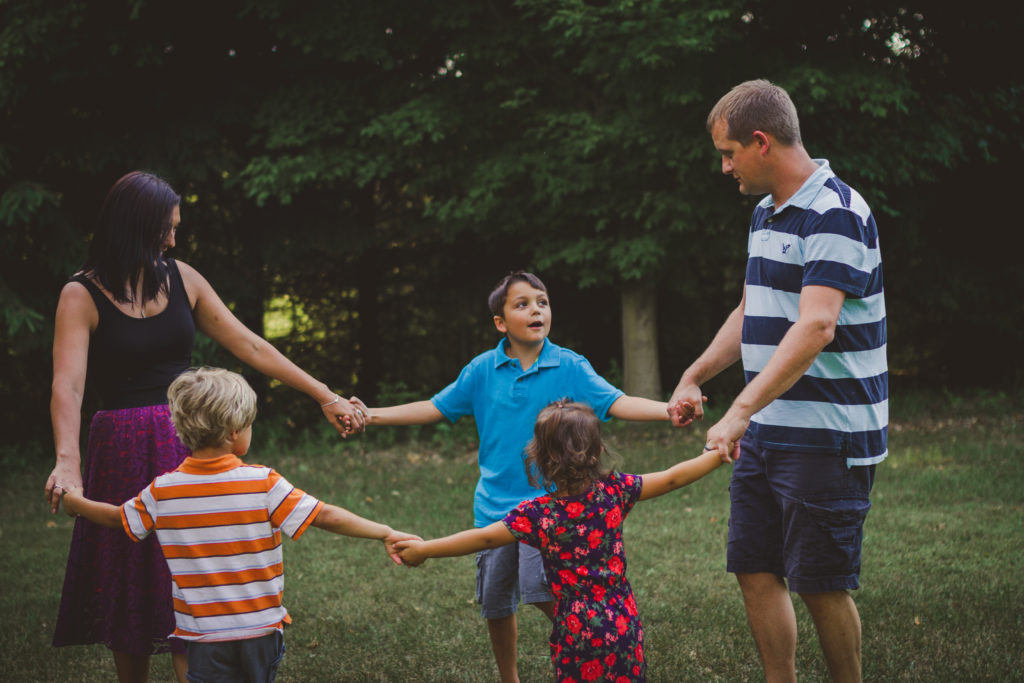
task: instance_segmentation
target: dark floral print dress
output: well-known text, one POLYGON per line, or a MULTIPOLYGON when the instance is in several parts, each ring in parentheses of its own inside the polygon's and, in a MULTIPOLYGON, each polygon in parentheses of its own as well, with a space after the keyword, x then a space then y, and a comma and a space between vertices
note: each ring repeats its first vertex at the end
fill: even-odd
POLYGON ((640 495, 642 483, 641 476, 614 472, 598 482, 585 494, 561 497, 549 495, 523 502, 503 520, 516 539, 540 550, 549 582, 556 600, 556 617, 550 643, 556 678, 560 683, 602 681, 621 683, 644 681, 646 668, 643 651, 643 632, 632 590, 625 576, 626 564, 622 534, 622 522, 640 495))

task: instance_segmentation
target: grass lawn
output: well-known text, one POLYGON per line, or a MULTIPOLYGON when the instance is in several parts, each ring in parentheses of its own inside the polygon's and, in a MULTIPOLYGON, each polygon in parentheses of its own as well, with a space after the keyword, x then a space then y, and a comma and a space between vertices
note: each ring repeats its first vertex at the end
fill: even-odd
MULTIPOLYGON (((1021 402, 995 396, 956 401, 940 396, 893 402, 889 459, 879 467, 866 528, 861 590, 854 592, 864 626, 864 675, 868 681, 1020 681, 1024 679, 1024 454, 1020 441, 1021 402)), ((286 603, 295 623, 285 633, 287 650, 277 681, 497 681, 484 624, 474 603, 474 558, 434 560, 415 570, 392 565, 377 542, 350 539, 312 529, 297 542, 286 540, 286 603)), ((625 522, 628 569, 646 631, 650 682, 763 680, 735 579, 723 571, 728 517, 728 466, 692 486, 637 506, 625 522)), ((472 495, 476 477, 475 453, 463 430, 415 431, 393 438, 336 443, 318 432, 315 444, 281 447, 261 433, 257 422, 250 461, 274 466, 296 485, 332 503, 430 538, 471 526, 472 495)), ((53 457, 41 448, 2 453, 5 474, 0 499, 1 645, 0 681, 115 681, 111 657, 101 646, 53 649, 50 645, 72 525, 68 517, 48 515, 40 493, 53 457)), ((609 424, 605 436, 626 472, 658 470, 701 451, 703 427, 674 431, 663 425, 609 424)), ((523 682, 551 680, 552 671, 547 649, 548 622, 537 610, 520 612, 520 671, 523 682)), ((809 616, 798 599, 798 675, 802 681, 828 680, 809 616)), ((153 680, 172 680, 168 656, 153 658, 153 680)))

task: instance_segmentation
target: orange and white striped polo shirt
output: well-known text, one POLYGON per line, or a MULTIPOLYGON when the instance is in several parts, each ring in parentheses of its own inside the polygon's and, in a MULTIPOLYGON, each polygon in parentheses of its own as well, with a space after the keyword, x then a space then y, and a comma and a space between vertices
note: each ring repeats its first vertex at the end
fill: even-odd
POLYGON ((140 541, 155 531, 170 569, 176 624, 173 636, 188 640, 234 640, 258 637, 282 628, 290 619, 282 603, 284 581, 281 531, 297 539, 318 515, 324 503, 298 489, 269 467, 245 464, 232 453, 213 459, 188 458, 175 470, 158 477, 135 498, 126 502, 121 509, 122 523, 129 536, 140 541))

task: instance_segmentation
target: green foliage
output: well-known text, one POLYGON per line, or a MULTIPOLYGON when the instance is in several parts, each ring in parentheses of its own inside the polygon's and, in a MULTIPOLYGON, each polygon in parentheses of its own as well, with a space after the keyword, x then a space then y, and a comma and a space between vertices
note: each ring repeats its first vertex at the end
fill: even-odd
MULTIPOLYGON (((913 380, 1016 386, 1021 372, 1000 362, 1024 342, 1020 307, 1004 309, 994 292, 1018 291, 1023 284, 1000 207, 1013 193, 1013 165, 1022 148, 1022 84, 1011 39, 1024 26, 1019 9, 982 5, 915 10, 895 2, 819 4, 813 2, 500 0, 494 2, 352 3, 261 0, 101 3, 6 0, 0 10, 0 338, 8 352, 0 363, 0 391, 27 398, 0 423, 14 438, 45 433, 50 326, 59 290, 82 261, 94 217, 112 181, 134 167, 160 172, 186 197, 175 256, 197 267, 245 322, 259 331, 266 301, 287 294, 301 303, 311 325, 275 341, 288 355, 322 379, 372 400, 386 384, 403 381, 422 397, 447 384, 470 357, 496 343, 483 302, 492 283, 511 268, 536 268, 550 285, 559 317, 553 338, 587 354, 600 372, 621 354, 615 301, 622 283, 643 280, 659 293, 661 365, 666 386, 703 347, 741 292, 745 226, 753 200, 740 197, 721 170, 703 125, 708 109, 733 83, 764 76, 787 87, 798 104, 806 146, 861 192, 875 210, 884 246, 895 371, 913 380), (968 329, 995 346, 987 354, 964 354, 968 329), (985 241, 964 238, 964 226, 985 226, 985 241)), ((300 430, 317 421, 301 396, 264 385, 265 409, 286 417, 300 430)), ((201 358, 234 363, 202 346, 201 358)))

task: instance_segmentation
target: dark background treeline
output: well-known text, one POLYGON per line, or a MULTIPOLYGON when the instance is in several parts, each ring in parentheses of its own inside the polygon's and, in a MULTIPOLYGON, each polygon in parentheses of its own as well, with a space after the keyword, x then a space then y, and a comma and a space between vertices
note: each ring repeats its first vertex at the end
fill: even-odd
MULTIPOLYGON (((1024 323, 1018 250, 1022 88, 1016 44, 1024 26, 1020 10, 991 3, 936 7, 935 3, 694 0, 359 2, 265 0, 93 2, 6 1, 0 4, 0 229, 0 391, 5 398, 0 423, 6 445, 47 435, 52 315, 60 288, 83 260, 93 221, 108 187, 127 170, 146 169, 165 177, 184 197, 175 256, 198 267, 247 325, 268 335, 289 357, 342 392, 374 402, 425 398, 452 379, 468 358, 498 342, 484 300, 493 283, 511 268, 531 268, 548 283, 555 313, 552 338, 586 355, 600 372, 635 393, 666 393, 739 299, 751 198, 741 197, 721 166, 703 126, 708 109, 732 84, 766 76, 788 89, 799 107, 806 147, 865 195, 878 220, 885 266, 893 384, 957 392, 975 387, 1015 392, 1021 384, 1024 323)), ((297 430, 321 419, 305 397, 251 378, 265 397, 265 414, 289 417, 297 430)), ((208 340, 199 339, 195 361, 235 366, 208 340)), ((741 380, 737 370, 708 388, 724 401, 741 380)))

